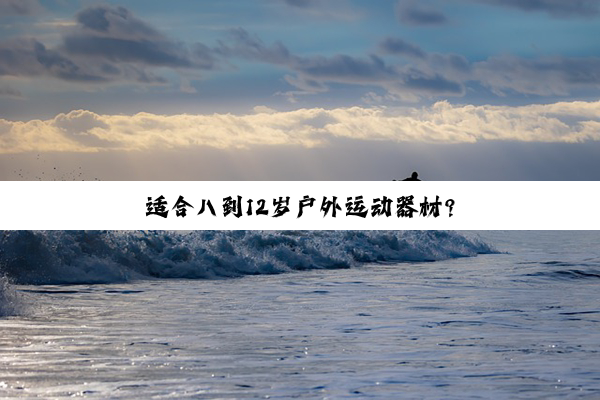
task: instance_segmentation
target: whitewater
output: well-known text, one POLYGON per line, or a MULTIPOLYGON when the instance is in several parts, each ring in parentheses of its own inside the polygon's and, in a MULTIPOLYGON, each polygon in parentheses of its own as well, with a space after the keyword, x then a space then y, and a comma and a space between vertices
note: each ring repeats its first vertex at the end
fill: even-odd
POLYGON ((261 232, 257 231, 137 232, 14 231, 0 233, 0 397, 51 398, 79 396, 97 398, 459 398, 600 398, 600 295, 599 232, 557 232, 317 231, 261 232))

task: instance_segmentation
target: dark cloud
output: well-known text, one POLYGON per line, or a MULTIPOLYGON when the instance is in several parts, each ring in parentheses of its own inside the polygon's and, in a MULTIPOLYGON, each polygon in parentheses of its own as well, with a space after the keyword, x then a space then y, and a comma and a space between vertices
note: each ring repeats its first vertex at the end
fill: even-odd
MULTIPOLYGON (((517 9, 528 12, 545 12, 555 17, 563 18, 574 17, 594 17, 600 15, 600 0, 462 0, 473 2, 517 9)), ((444 13, 439 10, 420 1, 412 0, 398 0, 396 8, 396 14, 399 21, 405 24, 416 26, 437 25, 441 25, 448 22, 447 18, 444 13)), ((300 9, 304 9, 313 8, 318 5, 316 0, 282 0, 288 5, 300 9)))
POLYGON ((22 98, 23 96, 21 92, 7 85, 4 85, 0 84, 0 96, 12 97, 17 98, 22 98))
POLYGON ((103 6, 93 6, 82 10, 76 14, 76 19, 82 28, 99 33, 117 37, 133 39, 135 38, 142 39, 164 39, 163 35, 150 25, 137 18, 127 9, 123 7, 114 7, 102 5, 103 6))
POLYGON ((456 96, 464 94, 464 86, 460 83, 448 79, 439 74, 431 76, 424 75, 419 72, 413 75, 408 75, 403 83, 403 87, 413 92, 416 92, 420 94, 429 94, 433 96, 438 96, 443 94, 448 95, 454 95, 456 96))
POLYGON ((64 36, 63 46, 66 52, 70 54, 90 58, 96 58, 115 63, 132 63, 154 67, 186 68, 207 70, 215 68, 216 60, 212 51, 207 47, 201 44, 196 45, 195 49, 191 50, 185 44, 173 41, 145 22, 137 18, 128 10, 122 7, 96 6, 84 9, 75 16, 79 26, 64 36))
POLYGON ((228 57, 241 57, 253 60, 279 65, 289 65, 296 62, 298 58, 291 55, 290 51, 281 43, 277 42, 270 46, 265 45, 263 41, 256 35, 252 35, 242 28, 238 28, 230 31, 230 40, 225 44, 222 43, 218 51, 222 55, 228 57))
POLYGON ((597 16, 600 11, 600 0, 473 0, 481 3, 516 8, 524 11, 533 12, 546 12, 555 17, 568 17, 577 16, 590 17, 597 16))
POLYGON ((431 93, 459 95, 464 93, 464 85, 470 82, 475 82, 489 88, 497 95, 504 96, 507 90, 523 94, 544 96, 555 95, 567 95, 576 90, 595 88, 600 88, 600 58, 596 57, 579 58, 559 57, 550 57, 531 59, 507 55, 491 57, 483 61, 471 63, 463 56, 455 54, 428 53, 416 45, 397 38, 386 38, 379 45, 380 51, 388 54, 405 55, 411 58, 412 64, 407 65, 404 70, 405 74, 401 86, 404 90, 424 92, 431 88, 431 93))
POLYGON ((381 42, 379 47, 382 52, 386 54, 405 56, 413 58, 423 59, 427 57, 427 54, 418 46, 407 42, 401 39, 388 37, 381 42))
POLYGON ((353 21, 362 18, 365 14, 363 9, 359 8, 350 0, 272 0, 282 3, 300 15, 302 15, 324 19, 335 20, 353 21))
POLYGON ((286 4, 287 4, 294 7, 305 8, 309 6, 313 3, 313 0, 284 0, 286 4))
POLYGON ((75 57, 59 49, 50 49, 40 42, 34 39, 17 38, 0 42, 0 76, 34 77, 39 76, 56 78, 64 81, 95 84, 121 80, 149 84, 165 84, 166 80, 136 65, 124 64, 115 64, 100 60, 91 61, 82 57, 75 57))
MULTIPOLYGON (((191 68, 196 65, 191 58, 189 52, 181 46, 174 45, 169 43, 153 42, 144 40, 136 41, 116 38, 93 36, 72 35, 72 36, 65 37, 64 44, 66 50, 69 54, 88 57, 97 57, 112 62, 118 63, 122 62, 129 63, 136 63, 151 66, 158 66, 178 68, 191 68)), ((206 63, 202 65, 212 66, 212 63, 206 63)))
POLYGON ((412 0, 403 0, 398 3, 396 9, 396 15, 400 22, 404 24, 416 26, 441 25, 447 23, 447 18, 442 12, 430 7, 422 5, 412 0))
POLYGON ((398 73, 393 67, 386 65, 382 59, 374 55, 372 55, 367 58, 359 58, 346 55, 336 55, 332 57, 325 57, 319 56, 299 59, 296 65, 294 65, 296 70, 314 79, 353 83, 374 83, 399 79, 398 73))
POLYGON ((31 38, 13 38, 0 42, 0 76, 45 76, 72 82, 97 83, 114 82, 133 82, 143 84, 164 84, 168 81, 154 72, 154 67, 166 67, 185 72, 205 71, 217 68, 218 62, 218 52, 201 43, 188 46, 170 39, 152 26, 137 18, 128 10, 122 7, 94 6, 83 9, 76 14, 77 26, 64 32, 61 44, 53 48, 48 48, 38 40, 31 38))
POLYGON ((519 93, 541 95, 568 95, 573 89, 600 88, 600 57, 580 58, 551 57, 539 59, 528 59, 512 56, 498 56, 474 64, 474 78, 498 94, 503 95, 505 90, 512 90, 519 93))
POLYGON ((399 38, 388 37, 381 41, 379 45, 380 52, 386 54, 409 57, 418 65, 422 68, 428 69, 454 77, 463 76, 471 71, 471 66, 468 60, 463 56, 455 54, 450 54, 428 53, 415 44, 411 43, 399 38))
MULTIPOLYGON (((176 41, 146 22, 138 18, 125 8, 102 5, 88 7, 75 14, 76 25, 64 31, 59 45, 51 48, 32 38, 14 38, 0 41, 0 76, 49 77, 71 82, 92 83, 131 82, 147 85, 168 83, 166 79, 158 74, 159 68, 168 68, 178 73, 183 81, 200 72, 214 70, 237 58, 279 66, 290 72, 283 79, 296 89, 292 94, 320 93, 327 91, 332 84, 360 85, 374 89, 381 88, 394 97, 415 101, 422 97, 459 96, 465 94, 465 86, 473 82, 488 88, 498 95, 503 95, 505 91, 539 95, 566 95, 576 89, 600 88, 600 58, 573 58, 561 57, 530 59, 509 56, 493 57, 473 64, 459 54, 430 53, 417 45, 399 38, 387 37, 380 42, 376 53, 360 56, 341 54, 327 56, 295 54, 281 42, 265 43, 261 38, 242 29, 235 29, 214 48, 201 43, 189 44, 176 41), (400 56, 404 59, 383 58, 382 54, 400 56)), ((549 0, 527 0, 519 3, 521 8, 531 10, 562 10, 564 15, 583 9, 593 12, 598 2, 579 0, 565 4, 549 0)), ((398 3, 399 14, 408 10, 428 11, 422 15, 439 13, 410 1, 398 3)), ((514 7, 513 2, 506 0, 467 0, 514 7)), ((5 88, 0 88, 0 95, 20 96, 18 91, 11 93, 5 88)), ((421 23, 433 23, 435 18, 421 18, 421 23)), ((309 6, 308 2, 298 1, 296 7, 309 6)), ((6 6, 12 2, 3 1, 0 6, 6 6)))
POLYGON ((4 16, 15 15, 31 15, 35 14, 39 12, 43 9, 40 4, 37 0, 0 0, 0 17, 4 16))
POLYGON ((320 81, 327 80, 361 82, 392 78, 396 77, 394 71, 386 66, 383 60, 375 56, 368 58, 358 58, 345 55, 337 55, 330 57, 317 56, 309 57, 302 57, 292 54, 280 41, 268 47, 259 37, 250 34, 241 28, 232 32, 233 44, 223 45, 223 53, 230 57, 241 57, 255 61, 278 65, 286 66, 306 77, 305 81, 320 81))
MULTIPOLYGON (((382 87, 387 90, 402 97, 409 96, 412 100, 417 96, 456 95, 465 92, 462 84, 435 71, 430 68, 426 68, 421 70, 388 64, 381 58, 375 55, 370 55, 366 57, 357 57, 341 54, 328 57, 318 56, 302 57, 294 54, 282 44, 278 42, 269 46, 256 36, 250 34, 241 28, 232 32, 232 43, 222 44, 221 52, 228 57, 240 57, 252 60, 286 67, 297 73, 296 77, 287 76, 286 81, 302 91, 310 93, 322 92, 327 89, 327 83, 339 83, 382 87)), ((405 47, 417 51, 418 47, 405 42, 405 47)), ((422 52, 422 57, 428 57, 426 53, 422 52)), ((390 42, 399 43, 390 38, 390 42)))
POLYGON ((0 76, 49 76, 69 81, 86 82, 103 82, 107 80, 104 77, 77 63, 60 52, 52 49, 47 49, 45 45, 34 39, 11 39, 6 41, 0 42, 0 76))

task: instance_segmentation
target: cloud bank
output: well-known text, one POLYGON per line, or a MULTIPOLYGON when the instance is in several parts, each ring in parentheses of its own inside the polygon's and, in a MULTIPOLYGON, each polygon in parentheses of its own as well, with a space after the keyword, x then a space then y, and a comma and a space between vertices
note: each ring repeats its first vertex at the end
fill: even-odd
MULTIPOLYGON (((168 76, 177 75, 183 92, 196 92, 191 82, 211 71, 226 69, 235 74, 235 61, 269 64, 284 69, 283 78, 291 87, 285 94, 292 101, 297 94, 315 94, 327 92, 336 85, 365 87, 367 91, 385 91, 388 99, 416 102, 425 99, 464 96, 469 88, 480 92, 485 87, 494 95, 504 96, 514 93, 539 96, 566 95, 581 91, 600 88, 600 57, 582 57, 552 56, 529 58, 507 55, 492 56, 478 61, 469 60, 461 54, 427 52, 418 45, 396 37, 383 37, 373 52, 364 54, 298 54, 279 41, 269 43, 242 28, 233 29, 212 47, 202 43, 185 43, 170 37, 151 24, 137 17, 129 10, 121 6, 96 5, 86 7, 76 13, 74 25, 61 30, 58 45, 48 46, 34 37, 18 36, 0 40, 0 77, 52 79, 83 85, 86 89, 122 83, 148 86, 169 84, 168 76)), ((468 0, 535 11, 544 10, 562 15, 585 14, 594 15, 600 1, 580 0, 569 2, 546 0, 515 2, 504 0, 468 0)), ((397 2, 398 17, 411 25, 431 25, 445 23, 444 16, 424 5, 411 1, 397 2)), ((35 1, 17 2, 10 0, 0 0, 0 7, 8 12, 26 14, 35 8, 35 1)), ((323 6, 324 1, 284 0, 293 9, 313 9, 323 6)), ((0 96, 21 97, 17 89, 6 90, 7 85, 0 82, 0 96)))
POLYGON ((523 94, 544 96, 555 95, 567 95, 577 90, 596 89, 600 88, 600 76, 597 72, 600 67, 600 57, 576 57, 554 56, 540 57, 533 59, 509 55, 492 56, 482 61, 470 62, 462 55, 449 53, 445 54, 428 52, 415 45, 400 38, 386 37, 379 44, 379 53, 399 57, 409 60, 411 64, 406 64, 403 69, 418 71, 426 76, 431 76, 436 74, 448 82, 452 82, 462 88, 470 82, 475 82, 490 89, 495 95, 504 96, 510 91, 523 94))
POLYGON ((83 110, 57 115, 54 119, 17 122, 0 119, 0 153, 45 152, 93 152, 113 150, 134 151, 165 149, 187 149, 204 146, 220 149, 251 148, 255 146, 276 146, 325 147, 339 139, 371 141, 441 143, 471 143, 485 141, 549 142, 572 143, 600 140, 600 101, 594 102, 563 102, 545 105, 531 105, 518 107, 502 106, 457 106, 442 101, 425 108, 407 108, 399 110, 360 107, 329 109, 314 108, 280 112, 264 107, 257 107, 254 114, 242 115, 223 114, 201 115, 162 115, 141 113, 130 116, 116 115, 102 115, 83 110))
POLYGON ((241 28, 231 31, 229 40, 221 45, 219 52, 226 58, 240 58, 288 68, 296 76, 286 76, 286 81, 299 90, 302 94, 327 92, 330 84, 357 85, 381 89, 401 100, 412 102, 425 98, 444 96, 459 97, 465 95, 469 83, 476 83, 491 90, 495 95, 504 96, 509 92, 543 96, 556 95, 563 96, 578 90, 600 89, 600 76, 597 72, 600 66, 600 57, 567 57, 563 56, 541 57, 532 59, 509 55, 493 56, 485 60, 472 62, 460 54, 427 52, 417 45, 396 37, 387 37, 380 41, 376 53, 361 57, 342 54, 327 56, 302 56, 295 54, 280 42, 266 44, 258 37, 241 28))

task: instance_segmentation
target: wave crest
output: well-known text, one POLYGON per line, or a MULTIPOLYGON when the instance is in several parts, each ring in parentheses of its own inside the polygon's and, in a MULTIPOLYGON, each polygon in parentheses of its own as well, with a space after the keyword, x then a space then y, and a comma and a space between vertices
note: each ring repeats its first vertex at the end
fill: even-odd
POLYGON ((0 240, 0 269, 16 283, 23 284, 104 283, 122 282, 148 277, 167 278, 205 279, 260 274, 271 274, 295 270, 348 268, 370 262, 431 261, 496 252, 491 246, 478 239, 470 238, 455 232, 423 231, 197 231, 190 232, 102 231, 12 231, 2 233, 0 240))

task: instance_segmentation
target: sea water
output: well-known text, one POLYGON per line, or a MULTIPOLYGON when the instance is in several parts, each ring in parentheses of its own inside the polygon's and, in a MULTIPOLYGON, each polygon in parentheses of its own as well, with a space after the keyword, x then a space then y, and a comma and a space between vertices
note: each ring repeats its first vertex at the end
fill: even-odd
POLYGON ((0 291, 0 397, 203 398, 600 398, 600 232, 219 232, 18 232, 0 233, 0 266, 3 272, 0 291))

